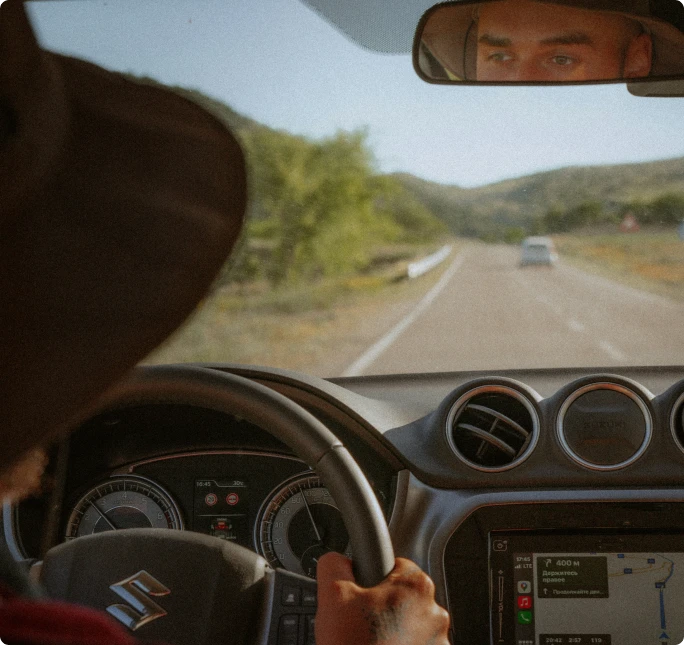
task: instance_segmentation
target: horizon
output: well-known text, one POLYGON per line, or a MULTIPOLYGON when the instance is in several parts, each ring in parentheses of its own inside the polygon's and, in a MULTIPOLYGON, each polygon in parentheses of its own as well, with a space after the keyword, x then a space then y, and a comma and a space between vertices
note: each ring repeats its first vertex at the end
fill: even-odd
POLYGON ((567 165, 534 172, 518 176, 508 177, 488 183, 480 185, 468 186, 462 186, 455 184, 445 184, 418 176, 408 172, 400 171, 383 174, 394 175, 408 175, 423 181, 439 185, 448 188, 457 188, 465 191, 478 189, 527 178, 537 175, 549 174, 566 170, 574 169, 597 168, 603 168, 644 165, 675 161, 681 160, 684 161, 684 155, 640 161, 621 163, 601 163, 582 165, 567 165))

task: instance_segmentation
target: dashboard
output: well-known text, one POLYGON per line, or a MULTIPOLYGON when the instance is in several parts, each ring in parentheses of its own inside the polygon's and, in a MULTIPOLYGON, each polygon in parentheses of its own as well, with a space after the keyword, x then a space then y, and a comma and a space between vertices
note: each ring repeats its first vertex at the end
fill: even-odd
MULTIPOLYGON (((684 589, 684 370, 679 368, 633 368, 596 372, 577 369, 383 376, 324 380, 285 371, 222 365, 215 368, 250 378, 291 398, 324 422, 345 444, 366 474, 388 520, 396 554, 413 559, 435 579, 437 599, 452 613, 452 642, 512 645, 679 642, 684 634, 684 610, 678 600, 684 589)), ((234 541, 260 553, 274 566, 314 577, 317 555, 331 549, 351 555, 345 528, 335 502, 313 471, 266 431, 233 416, 187 405, 148 403, 101 413, 53 448, 44 495, 3 510, 4 538, 17 559, 39 559, 52 546, 93 532, 143 525, 195 531, 234 541)))

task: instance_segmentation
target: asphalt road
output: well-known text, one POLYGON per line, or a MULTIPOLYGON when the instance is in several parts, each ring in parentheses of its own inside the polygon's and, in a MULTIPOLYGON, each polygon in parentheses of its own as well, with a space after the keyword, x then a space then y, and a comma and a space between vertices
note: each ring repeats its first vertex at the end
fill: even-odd
POLYGON ((348 368, 345 375, 492 369, 552 367, 606 367, 624 365, 684 365, 684 305, 665 298, 635 289, 579 270, 560 261, 555 267, 518 267, 518 250, 510 246, 468 246, 455 257, 439 282, 407 317, 387 332, 348 368))

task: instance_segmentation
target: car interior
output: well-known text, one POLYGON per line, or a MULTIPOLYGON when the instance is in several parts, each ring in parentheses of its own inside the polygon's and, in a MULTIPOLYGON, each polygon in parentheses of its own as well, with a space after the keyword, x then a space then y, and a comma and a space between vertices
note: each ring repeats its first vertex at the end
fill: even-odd
MULTIPOLYGON (((183 645, 215 642, 314 645, 317 558, 332 550, 351 557, 359 584, 372 587, 390 572, 396 555, 411 559, 434 580, 436 600, 450 613, 453 645, 675 645, 684 639, 684 274, 684 200, 662 217, 654 203, 684 189, 681 99, 684 94, 684 5, 671 1, 496 0, 475 2, 289 0, 285 2, 38 0, 24 4, 39 45, 68 73, 96 76, 94 64, 150 90, 147 109, 165 114, 169 142, 177 130, 192 138, 198 154, 187 160, 172 145, 137 166, 123 207, 108 206, 97 216, 119 225, 83 233, 99 241, 60 278, 75 286, 48 293, 75 246, 58 234, 38 247, 55 262, 21 255, 4 285, 37 266, 16 291, 46 307, 44 317, 17 317, 2 343, 17 386, 41 394, 7 406, 7 424, 31 421, 52 428, 42 489, 22 502, 3 503, 0 538, 12 558, 49 596, 103 609, 138 636, 183 645), (195 214, 219 201, 239 215, 227 224, 170 222, 179 244, 165 249, 165 216, 140 229, 152 183, 195 214), (45 342, 25 349, 31 325, 52 329, 55 319, 74 332, 67 341, 45 331, 45 342), (214 119, 230 126, 231 138, 214 144, 214 119), (225 155, 222 172, 204 177, 212 154, 225 155), (152 351, 198 305, 200 311, 168 342, 152 351), (601 66, 619 39, 622 64, 601 66), (647 247, 653 254, 639 265, 628 263, 647 247), (186 106, 186 101, 212 114, 211 123, 186 106), (596 45, 601 33, 612 38, 604 50, 596 45), (171 269, 164 259, 169 252, 181 258, 171 269), (331 340, 320 340, 317 329, 331 330, 331 340), (61 342, 70 350, 48 355, 61 342), (302 207, 296 225, 286 219, 302 207)), ((101 186, 73 219, 85 223, 119 185, 99 155, 78 163, 85 146, 125 153, 131 133, 109 125, 71 150, 74 171, 55 180, 101 186)), ((136 98, 85 82, 68 90, 110 115, 136 98)), ((15 457, 29 447, 29 437, 7 450, 15 457)))

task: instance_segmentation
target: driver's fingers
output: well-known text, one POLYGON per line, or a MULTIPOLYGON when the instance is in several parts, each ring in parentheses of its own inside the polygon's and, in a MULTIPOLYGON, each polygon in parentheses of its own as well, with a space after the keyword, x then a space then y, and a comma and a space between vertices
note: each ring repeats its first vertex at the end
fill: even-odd
POLYGON ((319 586, 326 586, 335 581, 344 581, 355 582, 352 566, 352 562, 347 557, 335 552, 330 552, 323 555, 319 560, 317 566, 317 579, 319 586))

